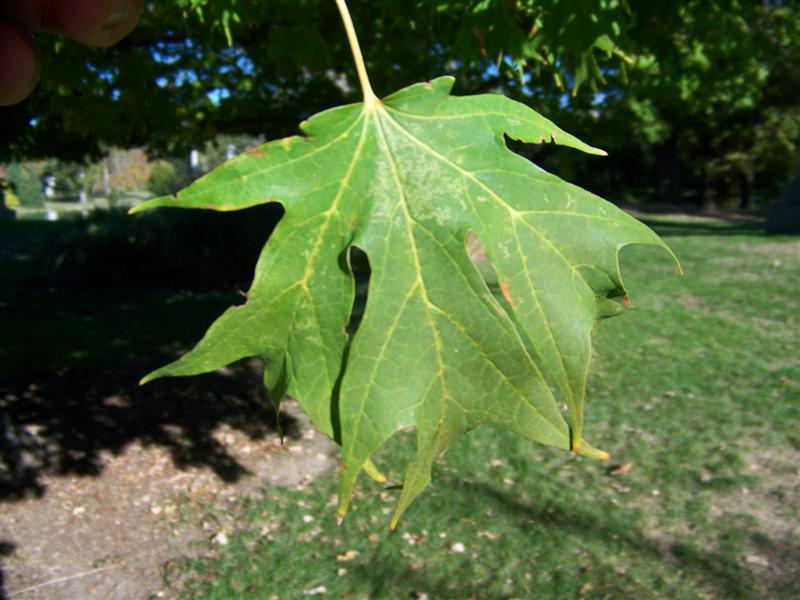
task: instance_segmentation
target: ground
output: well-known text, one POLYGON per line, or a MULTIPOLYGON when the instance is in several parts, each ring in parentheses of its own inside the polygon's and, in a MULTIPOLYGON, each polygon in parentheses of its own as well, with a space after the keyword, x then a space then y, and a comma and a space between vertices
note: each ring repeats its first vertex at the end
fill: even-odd
MULTIPOLYGON (((291 406, 282 426, 287 442, 281 447, 274 414, 262 388, 256 363, 246 362, 204 377, 159 381, 138 388, 137 379, 190 344, 230 299, 227 295, 162 293, 122 289, 49 292, 20 284, 27 251, 22 235, 5 245, 7 286, 0 289, 8 342, 1 350, 0 414, 4 436, 0 478, 2 595, 16 599, 191 597, 202 598, 481 598, 795 598, 800 596, 800 364, 800 246, 796 238, 764 236, 759 221, 644 215, 674 249, 687 275, 678 278, 670 261, 656 251, 630 249, 623 252, 623 271, 635 310, 599 325, 588 396, 587 437, 614 457, 608 465, 531 445, 496 428, 480 428, 455 444, 437 466, 433 482, 391 535, 386 528, 396 490, 363 480, 342 528, 335 525, 336 452, 291 406)), ((377 457, 378 466, 397 482, 413 445, 413 435, 403 433, 377 457)))
POLYGON ((135 382, 142 373, 130 370, 82 375, 69 368, 51 380, 21 389, 17 386, 0 390, 1 403, 17 427, 20 454, 14 469, 17 481, 3 492, 23 496, 5 501, 0 535, 6 557, 3 581, 8 597, 27 599, 129 599, 173 597, 162 581, 164 565, 172 558, 193 553, 193 544, 200 541, 224 542, 226 523, 204 521, 202 515, 259 492, 263 486, 302 486, 333 467, 333 443, 315 431, 292 402, 285 403, 284 444, 274 427, 274 413, 265 409, 258 364, 251 361, 192 383, 157 383, 152 402, 144 402, 135 382), (240 413, 228 410, 224 417, 239 426, 217 421, 214 406, 226 394, 235 394, 240 413), (61 406, 61 412, 39 412, 54 397, 76 399, 61 406), (58 429, 61 437, 55 442, 49 433, 58 429))

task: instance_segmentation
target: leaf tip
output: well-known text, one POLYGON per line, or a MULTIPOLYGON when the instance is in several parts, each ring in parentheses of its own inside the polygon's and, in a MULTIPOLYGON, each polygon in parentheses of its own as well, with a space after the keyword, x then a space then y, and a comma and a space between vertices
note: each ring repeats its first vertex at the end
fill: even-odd
POLYGON ((338 527, 341 527, 343 523, 346 513, 346 509, 342 510, 343 509, 339 509, 337 512, 336 517, 336 523, 338 527))
POLYGON ((445 76, 440 76, 433 79, 428 82, 429 87, 433 88, 435 90, 445 94, 450 94, 454 85, 455 81, 455 77, 450 75, 443 75, 445 76))
POLYGON ((572 445, 570 451, 576 455, 582 456, 596 460, 607 461, 611 458, 610 454, 606 452, 593 447, 589 443, 581 444, 586 440, 576 440, 572 445))
POLYGON ((398 514, 397 516, 393 516, 389 524, 389 529, 392 533, 396 531, 400 516, 398 514))
MULTIPOLYGON (((608 156, 608 152, 600 148, 595 147, 584 143, 579 140, 578 141, 581 145, 579 149, 583 151, 588 154, 598 156, 604 157, 608 156)), ((553 135, 553 143, 557 143, 555 140, 555 135, 553 135)))
POLYGON ((174 206, 178 199, 178 194, 171 194, 173 195, 154 197, 130 208, 127 213, 129 216, 152 208, 164 206, 174 206))
POLYGON ((385 475, 381 473, 369 458, 365 463, 363 468, 370 478, 377 482, 381 484, 386 484, 388 480, 385 475))

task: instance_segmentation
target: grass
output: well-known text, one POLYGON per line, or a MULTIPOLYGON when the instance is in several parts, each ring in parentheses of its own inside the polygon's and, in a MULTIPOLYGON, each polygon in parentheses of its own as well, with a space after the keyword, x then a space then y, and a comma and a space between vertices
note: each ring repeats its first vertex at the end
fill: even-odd
MULTIPOLYGON (((440 462, 431 487, 409 511, 393 535, 386 528, 395 492, 364 479, 343 527, 335 526, 335 475, 299 489, 268 489, 261 500, 246 500, 215 516, 231 540, 226 546, 209 545, 197 558, 174 562, 168 580, 179 574, 184 595, 194 598, 301 598, 324 585, 326 598, 787 598, 797 593, 796 581, 784 577, 788 559, 795 570, 799 547, 790 530, 800 514, 788 497, 800 450, 800 362, 798 356, 800 249, 796 240, 763 236, 755 226, 693 219, 652 221, 681 259, 687 275, 679 278, 666 255, 640 247, 624 250, 623 270, 636 309, 600 325, 588 398, 587 434, 592 443, 613 453, 612 465, 626 465, 614 475, 602 464, 529 444, 500 429, 480 428, 457 443, 440 462)), ((383 451, 376 462, 397 482, 412 451, 413 437, 403 433, 383 451)))
MULTIPOLYGON (((396 493, 363 478, 344 526, 335 525, 335 474, 296 489, 265 489, 263 497, 204 512, 202 518, 228 533, 229 544, 201 546, 196 556, 169 562, 164 575, 187 597, 209 599, 258 598, 299 599, 323 585, 329 598, 792 598, 798 594, 796 575, 800 544, 795 535, 798 516, 797 462, 800 457, 800 360, 800 247, 796 239, 764 236, 754 224, 665 217, 652 222, 681 259, 687 275, 678 278, 668 256, 641 247, 623 252, 623 271, 636 309, 599 325, 588 399, 587 436, 593 445, 611 452, 615 476, 606 465, 528 443, 498 428, 481 427, 452 446, 434 473, 434 484, 413 505, 394 534, 386 528, 396 493)), ((33 259, 25 256, 34 238, 40 242, 66 234, 70 223, 1 223, 5 254, 0 301, 5 308, 0 361, 11 374, 72 364, 105 366, 189 345, 232 298, 224 294, 185 295, 151 290, 107 289, 54 292, 26 285, 33 259)), ((382 451, 375 462, 397 482, 413 449, 413 436, 402 433, 382 451)))

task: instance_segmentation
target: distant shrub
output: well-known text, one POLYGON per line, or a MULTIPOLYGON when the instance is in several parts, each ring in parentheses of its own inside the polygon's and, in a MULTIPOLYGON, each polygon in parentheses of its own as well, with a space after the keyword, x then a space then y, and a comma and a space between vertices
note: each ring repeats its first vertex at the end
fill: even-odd
POLYGON ((19 163, 11 163, 7 168, 6 174, 7 180, 10 185, 13 192, 20 202, 22 206, 32 208, 39 208, 44 206, 45 201, 41 179, 39 174, 25 167, 19 163))
POLYGON ((170 194, 174 192, 179 183, 175 167, 171 163, 165 162, 160 162, 151 169, 147 184, 147 190, 157 196, 161 196, 170 194))

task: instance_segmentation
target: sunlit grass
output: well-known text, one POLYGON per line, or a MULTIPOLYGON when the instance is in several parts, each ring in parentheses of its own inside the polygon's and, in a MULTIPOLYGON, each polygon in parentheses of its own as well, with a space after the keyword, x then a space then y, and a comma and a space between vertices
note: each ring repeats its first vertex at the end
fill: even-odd
MULTIPOLYGON (((800 366, 798 348, 800 324, 800 247, 795 239, 764 237, 755 227, 692 221, 655 223, 681 259, 686 275, 680 278, 664 254, 641 248, 626 249, 623 258, 624 274, 636 309, 600 325, 588 396, 587 439, 612 454, 611 466, 625 466, 609 474, 609 466, 530 444, 496 428, 480 428, 452 447, 436 469, 433 486, 413 505, 394 534, 388 531, 389 511, 396 494, 364 478, 343 527, 335 527, 335 474, 303 489, 267 489, 262 500, 244 502, 214 514, 231 541, 225 546, 209 545, 197 559, 178 561, 167 574, 170 580, 179 572, 184 595, 200 598, 302 598, 307 593, 323 591, 330 598, 791 598, 791 582, 770 576, 757 560, 778 560, 786 552, 770 518, 796 524, 799 509, 780 500, 782 478, 795 477, 800 440, 800 366)), ((405 435, 393 441, 377 462, 396 482, 413 446, 413 436, 405 435)))

